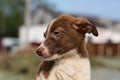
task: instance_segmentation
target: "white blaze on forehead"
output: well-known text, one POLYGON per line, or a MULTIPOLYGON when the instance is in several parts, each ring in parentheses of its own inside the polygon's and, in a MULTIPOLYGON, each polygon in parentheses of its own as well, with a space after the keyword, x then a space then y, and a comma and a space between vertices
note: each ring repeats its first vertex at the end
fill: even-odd
POLYGON ((47 49, 47 48, 44 44, 44 42, 42 42, 40 46, 37 48, 43 47, 41 48, 47 49))
POLYGON ((54 20, 52 20, 48 27, 48 33, 50 30, 50 28, 52 25, 56 20, 55 18, 54 20))

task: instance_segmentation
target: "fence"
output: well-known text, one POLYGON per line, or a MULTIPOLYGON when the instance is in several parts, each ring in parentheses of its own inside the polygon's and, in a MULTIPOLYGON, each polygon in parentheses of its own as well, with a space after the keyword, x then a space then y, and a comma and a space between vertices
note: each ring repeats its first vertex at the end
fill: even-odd
POLYGON ((119 56, 120 58, 120 44, 111 43, 101 44, 96 44, 88 43, 87 45, 88 51, 90 56, 103 56, 114 57, 118 57, 119 56))

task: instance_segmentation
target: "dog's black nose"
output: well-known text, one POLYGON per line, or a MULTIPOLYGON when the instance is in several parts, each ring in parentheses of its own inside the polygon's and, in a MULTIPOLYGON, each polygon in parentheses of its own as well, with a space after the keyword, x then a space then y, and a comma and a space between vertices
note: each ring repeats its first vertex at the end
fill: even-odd
POLYGON ((42 52, 41 49, 37 49, 36 52, 39 56, 42 56, 41 53, 42 52))
POLYGON ((38 49, 36 51, 37 55, 39 53, 41 53, 41 51, 42 50, 38 49))
POLYGON ((39 56, 43 56, 43 53, 42 53, 44 49, 43 47, 39 47, 36 51, 36 52, 39 56))

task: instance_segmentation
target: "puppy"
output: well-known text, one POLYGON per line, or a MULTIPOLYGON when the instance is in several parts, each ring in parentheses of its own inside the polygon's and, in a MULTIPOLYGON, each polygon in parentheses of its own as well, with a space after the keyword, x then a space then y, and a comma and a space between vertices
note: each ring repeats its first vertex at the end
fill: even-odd
POLYGON ((37 49, 37 53, 42 59, 42 61, 38 69, 36 77, 36 80, 90 80, 90 65, 88 57, 88 53, 86 49, 85 42, 85 34, 87 33, 91 33, 95 36, 98 36, 98 32, 94 25, 84 18, 76 18, 66 14, 62 14, 57 18, 55 19, 49 24, 47 29, 45 33, 44 34, 45 39, 42 43, 37 49))

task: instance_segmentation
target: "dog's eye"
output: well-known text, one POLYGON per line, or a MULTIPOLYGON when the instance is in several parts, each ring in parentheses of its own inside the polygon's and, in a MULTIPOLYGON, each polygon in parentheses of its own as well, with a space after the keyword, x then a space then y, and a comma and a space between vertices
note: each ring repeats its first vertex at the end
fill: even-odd
POLYGON ((44 33, 44 37, 46 38, 46 33, 44 33))
POLYGON ((59 34, 59 32, 54 32, 54 34, 59 34))
POLYGON ((54 32, 55 35, 57 35, 61 32, 55 31, 57 32, 54 32))

